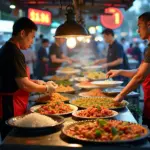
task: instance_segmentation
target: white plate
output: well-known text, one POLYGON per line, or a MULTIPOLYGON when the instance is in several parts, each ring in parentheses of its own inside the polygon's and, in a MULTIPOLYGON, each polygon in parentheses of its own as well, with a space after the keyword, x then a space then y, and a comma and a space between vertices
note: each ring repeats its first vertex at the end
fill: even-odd
POLYGON ((79 110, 74 112, 73 111, 72 115, 77 118, 84 119, 98 119, 102 118, 105 119, 114 117, 118 115, 118 112, 112 110, 113 114, 112 116, 98 117, 85 117, 79 116, 76 114, 82 111, 85 111, 83 110, 79 110))
POLYGON ((96 85, 100 87, 100 88, 104 88, 115 87, 120 85, 124 82, 122 81, 94 81, 90 83, 94 84, 92 85, 96 85))
MULTIPOLYGON (((67 115, 73 113, 73 112, 78 110, 78 107, 70 104, 66 104, 64 105, 68 105, 72 108, 70 109, 73 109, 71 112, 59 114, 45 114, 48 115, 67 115)), ((42 106, 43 105, 37 105, 30 108, 31 113, 32 112, 34 112, 42 106)))
POLYGON ((79 83, 75 84, 76 87, 87 89, 98 88, 100 86, 94 85, 82 85, 79 83))
POLYGON ((74 77, 76 78, 72 78, 76 81, 81 82, 86 81, 90 81, 85 77, 74 77))
POLYGON ((79 96, 84 97, 103 97, 105 95, 101 96, 91 96, 87 95, 87 92, 82 92, 78 94, 79 96))
POLYGON ((76 74, 81 72, 81 70, 79 69, 76 69, 72 70, 68 71, 70 70, 66 71, 64 70, 57 70, 56 72, 59 74, 76 74))
POLYGON ((91 66, 86 66, 81 68, 85 70, 96 69, 101 69, 103 67, 99 65, 93 65, 91 66))

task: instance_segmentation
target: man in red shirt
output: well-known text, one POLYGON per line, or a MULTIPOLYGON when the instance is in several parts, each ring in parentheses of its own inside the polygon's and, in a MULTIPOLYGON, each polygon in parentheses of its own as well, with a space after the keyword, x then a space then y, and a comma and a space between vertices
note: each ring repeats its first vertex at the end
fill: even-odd
MULTIPOLYGON (((118 102, 118 101, 122 101, 125 95, 126 95, 133 90, 138 87, 138 85, 142 83, 143 81, 144 95, 144 110, 143 123, 147 124, 149 127, 150 128, 150 91, 150 79, 149 81, 150 75, 150 44, 149 44, 144 56, 144 60, 143 61, 139 67, 137 71, 127 71, 129 72, 123 71, 118 71, 123 73, 120 73, 125 76, 127 76, 132 77, 131 81, 127 84, 127 86, 113 99, 118 102), (129 75, 130 73, 130 76, 129 75)), ((150 12, 146 12, 139 16, 138 21, 138 32, 141 38, 141 39, 150 41, 150 12)), ((107 73, 108 78, 109 77, 115 76, 119 73, 117 73, 111 70, 107 73)))

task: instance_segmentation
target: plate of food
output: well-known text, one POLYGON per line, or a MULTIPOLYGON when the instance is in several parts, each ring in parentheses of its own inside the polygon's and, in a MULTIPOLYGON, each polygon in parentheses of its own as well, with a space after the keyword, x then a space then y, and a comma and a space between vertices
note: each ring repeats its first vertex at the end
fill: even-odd
POLYGON ((84 82, 76 83, 75 86, 79 88, 89 89, 93 88, 97 88, 99 86, 91 84, 91 82, 85 81, 84 82))
POLYGON ((70 67, 66 67, 64 68, 63 68, 59 70, 55 71, 59 74, 76 74, 81 72, 81 70, 79 69, 75 69, 70 67))
POLYGON ((88 79, 93 81, 94 80, 106 80, 106 74, 100 71, 98 72, 89 72, 87 73, 87 77, 88 79))
POLYGON ((55 102, 50 101, 52 102, 46 104, 40 105, 36 105, 30 108, 31 113, 32 112, 36 112, 44 115, 64 115, 71 114, 73 112, 78 110, 78 108, 76 106, 68 104, 63 103, 65 102, 57 101, 53 101, 55 102))
POLYGON ((63 127, 62 131, 66 136, 77 140, 89 142, 104 143, 119 143, 132 142, 144 139, 149 135, 149 129, 139 124, 122 121, 116 120, 112 120, 98 119, 96 120, 89 120, 74 122, 67 125, 63 127))
POLYGON ((61 93, 75 93, 75 89, 72 87, 68 85, 69 86, 60 85, 56 88, 56 92, 61 93))
POLYGON ((106 118, 110 118, 114 117, 118 115, 118 112, 111 110, 110 110, 107 108, 106 108, 99 106, 97 107, 94 106, 90 107, 86 108, 88 109, 80 110, 76 111, 72 113, 73 116, 80 119, 91 119, 106 118))
POLYGON ((61 80, 69 80, 71 76, 70 75, 66 75, 62 76, 54 75, 55 76, 51 76, 48 80, 56 81, 61 80))
POLYGON ((110 96, 115 96, 120 93, 122 89, 120 88, 107 88, 109 89, 104 89, 103 92, 105 95, 110 96))
POLYGON ((93 89, 87 92, 83 92, 79 93, 79 96, 86 97, 94 97, 103 96, 107 96, 103 93, 104 92, 99 89, 93 89))
POLYGON ((102 69, 102 66, 100 65, 89 65, 91 66, 86 66, 82 67, 82 69, 87 70, 91 70, 102 69))
POLYGON ((69 95, 65 95, 62 93, 53 93, 50 95, 47 94, 39 96, 35 101, 37 103, 49 103, 51 101, 59 101, 68 102, 71 98, 72 100, 72 96, 70 99, 69 95))
POLYGON ((50 115, 48 116, 42 115, 38 113, 32 113, 24 115, 11 118, 6 121, 6 124, 12 127, 14 127, 18 129, 21 129, 28 132, 29 131, 34 132, 38 131, 47 130, 57 127, 63 123, 64 122, 64 118, 60 116, 55 115, 54 117, 54 115, 50 115))
POLYGON ((109 97, 76 97, 76 98, 69 101, 70 103, 71 104, 72 104, 80 108, 87 108, 93 106, 97 107, 101 106, 109 109, 113 109, 115 110, 125 108, 129 103, 127 101, 123 100, 122 102, 118 103, 114 102, 113 98, 109 97))
POLYGON ((74 77, 73 79, 76 81, 80 82, 84 82, 89 81, 88 78, 84 77, 74 77))
POLYGON ((124 82, 122 81, 115 81, 109 80, 105 80, 103 81, 92 81, 91 84, 99 86, 101 88, 107 88, 119 86, 124 82))

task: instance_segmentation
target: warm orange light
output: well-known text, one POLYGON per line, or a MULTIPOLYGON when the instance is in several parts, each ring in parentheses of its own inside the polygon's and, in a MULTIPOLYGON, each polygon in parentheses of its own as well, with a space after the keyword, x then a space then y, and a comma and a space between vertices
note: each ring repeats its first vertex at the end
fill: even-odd
POLYGON ((101 15, 100 17, 101 23, 104 27, 112 29, 116 29, 116 28, 120 27, 123 22, 123 18, 124 18, 122 13, 118 8, 110 7, 106 9, 105 8, 105 13, 110 13, 113 15, 101 15))
POLYGON ((34 23, 44 25, 48 25, 49 26, 51 24, 52 20, 52 16, 50 12, 36 9, 29 8, 28 11, 28 18, 32 20, 34 23))

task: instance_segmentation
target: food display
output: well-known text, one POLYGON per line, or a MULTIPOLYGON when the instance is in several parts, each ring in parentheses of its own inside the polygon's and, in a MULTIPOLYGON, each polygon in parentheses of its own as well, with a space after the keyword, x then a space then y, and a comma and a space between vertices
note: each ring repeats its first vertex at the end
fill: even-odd
POLYGON ((72 83, 68 80, 58 80, 57 79, 56 84, 66 86, 72 85, 72 83))
POLYGON ((99 80, 106 79, 106 74, 102 72, 89 72, 87 75, 87 77, 91 80, 99 80))
POLYGON ((128 105, 128 102, 124 100, 122 102, 118 103, 114 102, 113 99, 114 98, 106 97, 79 97, 77 98, 76 98, 70 101, 70 103, 79 107, 83 108, 87 108, 93 106, 97 107, 102 106, 106 108, 112 109, 116 109, 123 108, 128 105))
POLYGON ((88 89, 92 88, 96 88, 99 87, 90 83, 92 82, 86 81, 82 81, 84 82, 77 83, 76 86, 80 88, 90 88, 88 89))
POLYGON ((124 82, 122 81, 115 81, 109 80, 105 80, 103 81, 95 81, 91 82, 91 84, 99 86, 101 88, 106 88, 115 87, 120 85, 124 82))
POLYGON ((50 117, 43 115, 42 115, 38 113, 32 113, 27 115, 26 115, 23 117, 19 119, 14 122, 15 125, 21 127, 39 127, 52 126, 58 123, 50 117))
POLYGON ((82 69, 87 70, 93 70, 102 69, 102 66, 100 65, 88 65, 90 66, 86 66, 82 67, 82 69))
POLYGON ((60 76, 55 75, 50 78, 48 79, 53 81, 62 80, 69 80, 70 79, 70 75, 60 76))
POLYGON ((127 122, 116 120, 112 120, 96 119, 98 120, 81 121, 70 124, 64 127, 62 131, 63 131, 63 133, 69 137, 80 140, 86 141, 107 143, 108 142, 112 143, 119 142, 128 142, 138 140, 147 136, 148 136, 148 129, 138 124, 127 122))
POLYGON ((60 70, 62 71, 72 71, 76 69, 69 67, 65 67, 60 70))
POLYGON ((50 97, 50 100, 53 101, 68 101, 69 99, 69 98, 62 95, 58 93, 52 93, 50 97))
POLYGON ((96 96, 105 96, 105 94, 99 89, 93 89, 87 92, 85 92, 79 93, 79 96, 89 97, 96 96))
POLYGON ((85 77, 75 77, 74 80, 80 82, 85 82, 89 80, 85 77))
POLYGON ((94 106, 90 107, 84 110, 80 110, 76 112, 73 112, 73 116, 84 119, 88 119, 103 118, 108 118, 116 116, 118 113, 116 111, 110 110, 106 108, 99 106, 97 107, 94 106))
POLYGON ((75 92, 75 89, 73 87, 69 86, 67 86, 59 85, 57 89, 56 87, 56 92, 69 93, 75 92))
POLYGON ((65 68, 61 68, 61 69, 56 71, 57 73, 64 74, 73 74, 80 73, 80 69, 76 69, 69 67, 63 67, 65 68))
POLYGON ((72 112, 77 110, 77 107, 75 107, 69 104, 65 104, 64 102, 58 101, 51 101, 51 102, 44 105, 39 105, 31 107, 30 111, 33 112, 35 112, 46 115, 53 114, 58 115, 62 115, 72 113, 72 112))

